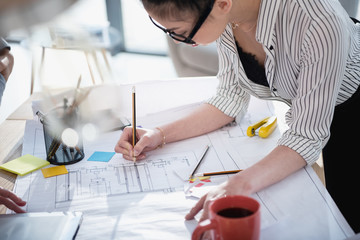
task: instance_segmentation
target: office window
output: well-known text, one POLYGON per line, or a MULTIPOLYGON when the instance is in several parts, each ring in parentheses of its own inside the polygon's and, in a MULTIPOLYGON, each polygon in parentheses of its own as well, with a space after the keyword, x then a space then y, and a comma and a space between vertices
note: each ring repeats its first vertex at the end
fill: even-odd
POLYGON ((63 18, 63 21, 70 20, 74 24, 90 25, 99 26, 99 25, 103 26, 107 24, 108 20, 107 20, 105 0, 80 0, 75 4, 71 6, 68 10, 63 13, 65 14, 60 15, 59 18, 63 18))
POLYGON ((167 50, 166 35, 161 31, 154 26, 149 19, 147 12, 144 9, 140 0, 121 0, 121 3, 124 32, 124 37, 125 51, 135 52, 139 52, 157 54, 166 54, 167 50))
POLYGON ((141 0, 104 0, 106 4, 107 15, 111 26, 118 29, 122 37, 121 43, 111 52, 115 54, 121 51, 127 52, 148 54, 161 55, 167 55, 167 50, 166 35, 154 27, 142 5, 141 0))

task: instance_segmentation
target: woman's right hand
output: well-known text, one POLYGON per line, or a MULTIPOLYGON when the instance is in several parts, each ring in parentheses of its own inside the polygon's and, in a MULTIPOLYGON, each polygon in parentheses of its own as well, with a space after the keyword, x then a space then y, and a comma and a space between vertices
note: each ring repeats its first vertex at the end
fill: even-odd
POLYGON ((132 142, 132 133, 133 127, 125 127, 120 138, 115 147, 115 152, 122 154, 124 159, 130 160, 134 160, 134 156, 138 160, 143 160, 146 156, 146 152, 150 151, 155 149, 163 144, 163 139, 162 134, 159 129, 154 129, 136 128, 136 133, 137 143, 133 149, 132 142))

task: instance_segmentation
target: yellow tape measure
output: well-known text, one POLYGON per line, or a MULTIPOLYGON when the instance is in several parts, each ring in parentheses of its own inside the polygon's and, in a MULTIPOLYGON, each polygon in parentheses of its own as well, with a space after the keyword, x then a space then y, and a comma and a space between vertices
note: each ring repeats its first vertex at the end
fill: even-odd
POLYGON ((254 124, 249 126, 247 130, 247 136, 251 137, 255 135, 257 129, 260 128, 258 134, 260 137, 265 138, 269 136, 274 130, 276 127, 277 122, 277 118, 274 116, 270 117, 268 117, 254 124))

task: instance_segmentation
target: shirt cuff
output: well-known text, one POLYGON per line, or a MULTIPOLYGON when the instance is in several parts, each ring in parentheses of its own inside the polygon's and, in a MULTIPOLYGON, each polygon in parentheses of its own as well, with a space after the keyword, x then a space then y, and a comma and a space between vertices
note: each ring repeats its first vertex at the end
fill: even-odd
POLYGON ((311 166, 313 164, 319 159, 320 154, 322 150, 322 144, 323 144, 321 140, 317 140, 309 139, 299 135, 295 134, 290 130, 287 130, 278 141, 278 145, 281 145, 286 146, 292 149, 302 156, 307 163, 307 164, 311 166))
POLYGON ((217 95, 211 98, 206 103, 211 104, 230 117, 234 117, 235 118, 239 114, 243 112, 246 112, 249 104, 250 98, 251 97, 247 94, 243 95, 245 96, 240 96, 235 99, 229 98, 223 96, 217 95))

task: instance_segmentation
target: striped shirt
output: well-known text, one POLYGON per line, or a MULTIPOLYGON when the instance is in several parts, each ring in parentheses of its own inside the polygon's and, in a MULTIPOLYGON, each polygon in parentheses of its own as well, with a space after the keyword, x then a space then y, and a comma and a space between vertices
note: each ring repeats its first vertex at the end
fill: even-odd
POLYGON ((300 154, 310 166, 319 158, 322 149, 330 137, 330 127, 332 120, 335 106, 349 99, 357 89, 360 83, 360 24, 355 25, 339 2, 331 0, 262 0, 259 11, 256 34, 256 40, 262 45, 266 55, 264 66, 267 80, 270 88, 255 83, 247 78, 237 52, 231 25, 229 24, 217 41, 217 45, 219 57, 219 70, 218 74, 219 84, 216 95, 207 102, 233 118, 246 111, 251 95, 262 99, 273 100, 279 100, 288 104, 290 108, 285 117, 289 128, 279 139, 278 144, 287 146, 300 154))

